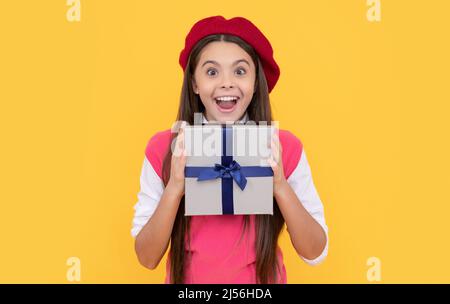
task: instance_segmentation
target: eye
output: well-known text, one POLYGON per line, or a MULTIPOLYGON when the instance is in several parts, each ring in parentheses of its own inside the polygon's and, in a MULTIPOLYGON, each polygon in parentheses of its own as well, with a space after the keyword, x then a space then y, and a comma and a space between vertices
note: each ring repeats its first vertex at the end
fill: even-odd
POLYGON ((242 75, 246 74, 246 70, 243 68, 239 68, 236 70, 238 73, 238 75, 242 75))
POLYGON ((217 74, 215 73, 217 73, 215 69, 210 68, 210 69, 207 70, 207 74, 210 76, 213 76, 217 74), (211 72, 214 72, 214 74, 209 73, 211 72))

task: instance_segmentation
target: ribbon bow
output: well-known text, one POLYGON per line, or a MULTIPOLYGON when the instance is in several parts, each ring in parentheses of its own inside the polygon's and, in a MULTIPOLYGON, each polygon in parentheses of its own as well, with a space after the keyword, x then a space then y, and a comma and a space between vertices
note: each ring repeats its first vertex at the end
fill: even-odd
POLYGON ((214 179, 219 178, 233 178, 236 183, 237 183, 241 190, 245 189, 247 183, 247 179, 241 170, 239 163, 233 160, 228 167, 221 164, 216 163, 214 167, 205 169, 201 171, 198 177, 197 181, 201 181, 214 179))

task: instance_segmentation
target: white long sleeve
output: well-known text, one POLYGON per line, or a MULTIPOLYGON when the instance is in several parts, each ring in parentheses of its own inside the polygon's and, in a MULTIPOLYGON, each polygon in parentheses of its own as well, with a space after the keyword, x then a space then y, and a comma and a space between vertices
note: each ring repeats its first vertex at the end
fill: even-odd
POLYGON ((135 212, 132 224, 131 234, 135 238, 148 221, 153 214, 159 202, 164 190, 164 185, 161 179, 157 174, 149 161, 145 157, 143 162, 140 179, 140 192, 137 194, 138 200, 134 207, 135 212))
POLYGON ((312 260, 307 259, 301 256, 301 257, 308 265, 316 265, 322 262, 328 254, 328 228, 325 221, 324 210, 323 205, 314 185, 310 167, 306 155, 305 150, 303 149, 300 160, 297 165, 297 166, 287 180, 302 204, 308 212, 323 228, 326 234, 326 246, 319 256, 312 260))

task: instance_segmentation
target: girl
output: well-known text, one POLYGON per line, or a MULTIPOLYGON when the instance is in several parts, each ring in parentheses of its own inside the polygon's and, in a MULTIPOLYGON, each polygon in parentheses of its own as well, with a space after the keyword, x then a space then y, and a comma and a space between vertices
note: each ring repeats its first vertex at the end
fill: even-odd
MULTIPOLYGON (((279 136, 274 136, 272 143, 272 155, 268 160, 273 170, 274 215, 230 215, 184 216, 184 171, 186 160, 184 152, 183 127, 172 133, 170 129, 156 134, 148 141, 140 179, 141 185, 133 221, 132 234, 135 239, 135 250, 141 265, 151 269, 156 268, 171 242, 166 267, 166 283, 288 283, 282 253, 278 244, 278 238, 285 222, 293 245, 300 257, 309 264, 314 265, 323 261, 328 251, 328 229, 325 222, 323 206, 314 186, 310 169, 301 141, 289 131, 279 130, 279 136), (182 153, 173 153, 170 145, 174 140, 182 153)), ((202 123, 221 122, 244 123, 249 120, 257 122, 264 121, 269 124, 273 121, 269 99, 269 94, 278 80, 280 71, 273 57, 273 51, 269 42, 259 29, 245 18, 237 17, 228 20, 221 16, 213 16, 198 21, 187 36, 179 61, 184 71, 184 78, 177 120, 194 124, 194 113, 201 113, 202 123)))

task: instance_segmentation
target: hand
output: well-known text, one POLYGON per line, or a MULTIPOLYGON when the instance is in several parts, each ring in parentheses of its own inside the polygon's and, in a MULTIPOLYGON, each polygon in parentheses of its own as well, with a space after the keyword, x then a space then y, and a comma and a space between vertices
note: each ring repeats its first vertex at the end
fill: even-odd
POLYGON ((186 163, 186 155, 184 139, 184 127, 186 126, 186 122, 182 122, 177 135, 175 143, 174 151, 172 153, 170 175, 168 186, 171 190, 176 192, 180 196, 184 195, 185 181, 185 176, 184 172, 186 163))
POLYGON ((282 158, 282 147, 279 140, 278 133, 279 132, 275 132, 272 137, 272 140, 270 144, 271 148, 271 156, 267 160, 272 169, 274 173, 273 179, 274 193, 278 190, 282 184, 286 182, 286 179, 284 173, 282 158))

